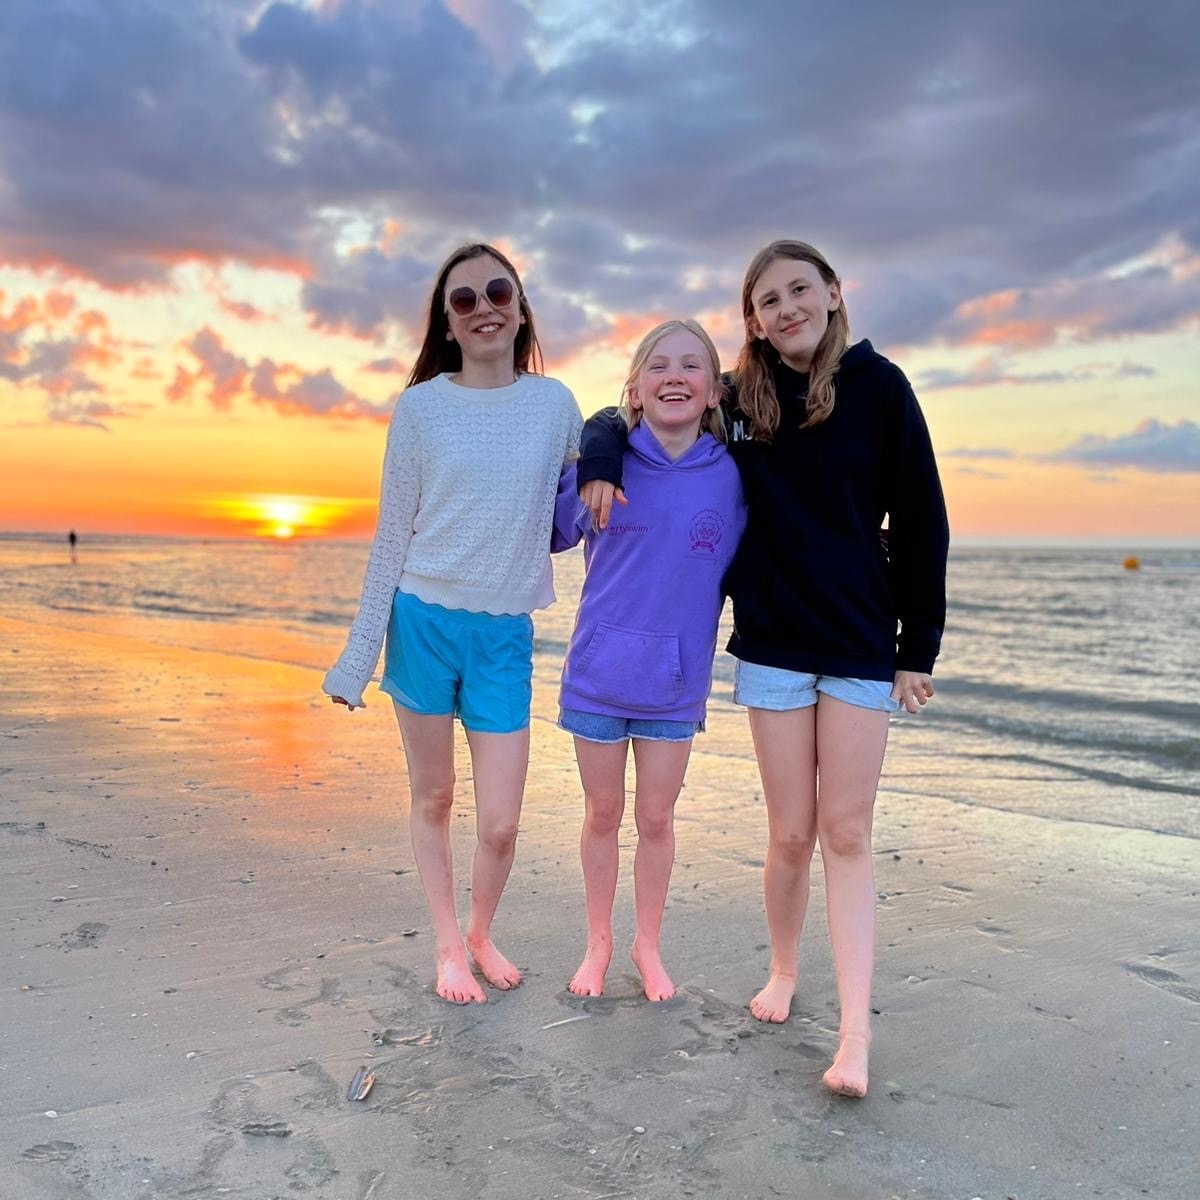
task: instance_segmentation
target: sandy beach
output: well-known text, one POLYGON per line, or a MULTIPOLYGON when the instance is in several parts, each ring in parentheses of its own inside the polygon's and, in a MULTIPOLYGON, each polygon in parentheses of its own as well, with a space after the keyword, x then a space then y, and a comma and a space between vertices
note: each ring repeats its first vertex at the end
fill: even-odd
MULTIPOLYGON (((663 948, 680 995, 649 1006, 623 956, 614 965, 609 996, 582 1001, 564 990, 581 950, 583 915, 576 851, 581 800, 568 738, 553 727, 553 679, 541 672, 535 694, 533 757, 517 861, 496 929, 497 942, 526 971, 523 987, 467 1009, 441 1003, 432 991, 432 939, 406 836, 406 777, 393 718, 376 693, 364 712, 333 711, 314 672, 228 653, 170 648, 112 622, 83 631, 0 617, 0 858, 4 895, 0 1029, 0 1197, 22 1200, 316 1196, 352 1200, 495 1198, 837 1197, 841 1200, 1062 1200, 1067 1197, 1195 1197, 1200 1118, 1195 1086, 1200 993, 1195 839, 925 799, 918 775, 885 773, 875 834, 880 911, 871 1094, 861 1103, 830 1097, 819 1083, 835 1045, 836 1007, 817 867, 795 1016, 785 1027, 761 1027, 745 1008, 768 963, 760 891, 766 821, 741 715, 721 714, 698 744, 678 814, 678 855, 663 948), (377 1075, 367 1100, 347 1101, 345 1088, 360 1065, 377 1075)), ((457 856, 465 866, 472 833, 469 763, 460 757, 457 856)), ((618 937, 631 934, 631 877, 625 868, 618 896, 618 937)))

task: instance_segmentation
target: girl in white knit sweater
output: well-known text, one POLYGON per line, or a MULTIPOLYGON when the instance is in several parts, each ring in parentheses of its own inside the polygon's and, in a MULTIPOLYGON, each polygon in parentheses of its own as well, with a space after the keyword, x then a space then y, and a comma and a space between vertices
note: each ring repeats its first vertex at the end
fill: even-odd
POLYGON ((385 457, 379 515, 360 604, 345 650, 323 682, 334 703, 358 708, 387 636, 382 688, 393 700, 406 754, 411 795, 410 837, 437 938, 437 993, 455 1004, 486 1001, 467 957, 493 986, 505 991, 520 983, 520 971, 492 944, 491 924, 512 863, 528 762, 532 661, 532 612, 554 601, 549 551, 557 485, 563 465, 576 456, 582 422, 576 402, 565 386, 540 374, 541 359, 532 313, 513 264, 496 248, 478 243, 460 247, 442 264, 433 289, 423 345, 392 417, 385 457), (471 910, 465 940, 457 924, 449 830, 454 787, 453 718, 464 724, 473 766, 477 839, 472 870, 471 910))

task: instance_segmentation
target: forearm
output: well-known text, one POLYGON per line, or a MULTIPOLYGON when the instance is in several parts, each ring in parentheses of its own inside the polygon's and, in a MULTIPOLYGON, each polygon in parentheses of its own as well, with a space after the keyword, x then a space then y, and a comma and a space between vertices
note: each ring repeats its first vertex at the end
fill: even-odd
POLYGON ((576 487, 581 488, 588 483, 598 479, 618 487, 622 485, 622 467, 628 432, 624 421, 615 407, 601 410, 584 423, 577 468, 576 487))

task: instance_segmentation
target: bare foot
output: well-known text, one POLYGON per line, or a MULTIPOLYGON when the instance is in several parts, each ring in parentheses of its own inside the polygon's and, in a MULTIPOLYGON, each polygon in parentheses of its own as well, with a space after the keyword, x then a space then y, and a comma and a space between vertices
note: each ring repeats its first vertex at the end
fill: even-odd
POLYGON ((790 1015, 790 1008, 797 982, 797 976, 772 971, 767 984, 750 1002, 750 1009, 754 1017, 762 1022, 779 1023, 786 1022, 790 1015))
POLYGON ((631 958, 642 977, 644 992, 648 1000, 655 1002, 669 999, 676 994, 676 988, 663 966, 658 948, 641 945, 636 939, 631 950, 631 958))
POLYGON ((486 1003, 486 996, 472 972, 466 958, 465 953, 460 946, 457 951, 438 955, 436 991, 443 999, 455 1004, 486 1003))
POLYGON ((500 990, 509 990, 519 985, 521 981, 521 973, 494 945, 489 938, 477 940, 468 935, 467 940, 467 947, 475 963, 491 985, 500 990))
POLYGON ((611 942, 606 945, 588 946, 584 958, 568 986, 573 994, 584 996, 597 996, 603 994, 605 977, 612 956, 612 947, 611 942))
POLYGON ((823 1082, 833 1092, 839 1095, 854 1098, 861 1098, 866 1095, 868 1084, 868 1059, 869 1037, 861 1034, 848 1034, 843 1037, 833 1063, 823 1076, 823 1082))

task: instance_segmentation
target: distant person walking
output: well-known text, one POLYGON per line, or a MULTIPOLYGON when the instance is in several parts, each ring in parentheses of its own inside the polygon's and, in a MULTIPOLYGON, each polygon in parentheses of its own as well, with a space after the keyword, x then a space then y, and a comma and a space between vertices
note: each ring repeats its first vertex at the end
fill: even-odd
POLYGON ((360 602, 346 648, 324 680, 324 692, 350 709, 360 706, 387 634, 381 689, 392 697, 403 740, 411 792, 410 834, 437 941, 437 993, 451 1003, 485 1002, 486 997, 469 964, 468 953, 491 985, 504 991, 519 984, 522 974, 491 942, 491 924, 511 869, 528 765, 532 667, 532 611, 555 601, 549 553, 557 490, 563 466, 576 457, 583 418, 571 393, 561 383, 543 376, 532 312, 514 265, 499 251, 478 242, 456 249, 441 267, 432 291, 423 344, 393 414, 384 462, 379 515, 360 602), (471 912, 464 943, 456 915, 450 832, 454 787, 454 717, 464 724, 473 766, 477 842, 472 869, 471 912))
POLYGON ((68 538, 70 553, 70 558, 73 563, 77 561, 77 534, 73 529, 69 531, 68 538))

